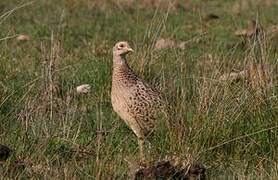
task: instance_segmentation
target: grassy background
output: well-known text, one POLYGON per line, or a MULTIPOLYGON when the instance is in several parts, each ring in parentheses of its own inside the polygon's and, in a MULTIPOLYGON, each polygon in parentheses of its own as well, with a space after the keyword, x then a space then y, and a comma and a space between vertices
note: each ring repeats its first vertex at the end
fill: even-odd
MULTIPOLYGON (((0 48, 0 142, 10 146, 14 150, 9 162, 18 159, 26 164, 26 170, 12 173, 16 177, 53 178, 85 178, 100 179, 113 178, 122 179, 127 178, 128 165, 125 159, 138 159, 138 150, 136 138, 130 130, 113 111, 110 102, 111 75, 112 69, 112 48, 118 40, 128 40, 136 52, 129 56, 130 64, 138 74, 163 92, 172 108, 171 120, 175 121, 179 132, 177 137, 170 139, 162 129, 151 141, 150 160, 162 159, 166 156, 176 156, 180 163, 188 160, 199 161, 206 166, 209 178, 237 178, 241 179, 266 178, 278 178, 278 148, 277 69, 277 36, 271 34, 253 41, 248 47, 245 39, 234 35, 234 30, 246 27, 249 20, 257 20, 265 30, 276 23, 278 16, 277 10, 278 6, 274 1, 227 1, 206 1, 196 0, 181 2, 175 0, 176 5, 169 8, 168 3, 150 4, 146 1, 132 3, 111 1, 78 1, 73 0, 49 1, 45 0, 37 1, 17 9, 25 1, 4 0, 0 1, 0 48), (234 83, 219 81, 220 75, 236 70, 242 70, 250 63, 266 63, 273 69, 270 76, 274 79, 272 87, 262 92, 245 81, 234 83), (161 37, 169 37, 181 42, 186 41, 185 50, 176 48, 160 51, 153 51, 154 42, 161 37), (79 95, 74 92, 76 86, 84 83, 91 84, 92 92, 86 95, 79 95), (15 39, 18 34, 28 34, 32 40, 25 42, 20 42, 15 39), (219 19, 208 19, 207 16, 212 13, 218 15, 219 19)), ((0 173, 7 173, 9 164, 0 173)))

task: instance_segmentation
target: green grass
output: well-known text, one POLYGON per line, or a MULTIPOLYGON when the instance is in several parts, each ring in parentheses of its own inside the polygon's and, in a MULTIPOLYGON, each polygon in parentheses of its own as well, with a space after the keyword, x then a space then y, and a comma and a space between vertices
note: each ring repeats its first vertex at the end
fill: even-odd
MULTIPOLYGON (((157 160, 169 156, 177 156, 183 162, 190 156, 204 164, 211 179, 254 179, 258 178, 278 179, 278 154, 277 63, 277 54, 274 35, 269 35, 261 41, 254 41, 251 49, 242 45, 245 40, 232 34, 236 29, 244 28, 250 19, 257 19, 265 29, 275 24, 278 17, 277 11, 278 5, 267 6, 261 1, 254 1, 241 9, 238 15, 233 8, 239 1, 192 1, 192 9, 170 11, 152 8, 140 9, 137 5, 130 9, 115 7, 108 3, 104 10, 100 8, 92 8, 87 1, 50 1, 42 0, 18 9, 6 16, 0 17, 0 143, 8 145, 14 150, 10 162, 20 157, 28 165, 24 171, 14 172, 12 176, 24 178, 28 177, 39 178, 79 178, 105 179, 110 178, 123 179, 127 178, 128 166, 124 159, 131 157, 138 160, 138 150, 136 138, 130 130, 113 111, 110 101, 112 62, 112 48, 118 40, 128 40, 136 52, 128 57, 131 65, 140 76, 159 88, 166 97, 172 109, 170 118, 177 126, 178 138, 169 137, 165 130, 160 130, 151 140, 150 160, 157 160), (224 73, 228 73, 235 69, 243 70, 247 62, 262 62, 270 65, 273 70, 271 74, 274 80, 272 87, 262 94, 246 82, 231 83, 219 81, 219 76, 224 73), (188 41, 185 50, 173 49, 156 52, 151 48, 158 37, 170 37, 178 41, 188 41), (78 95, 74 93, 75 86, 86 83, 92 85, 92 92, 86 95, 78 95), (20 34, 28 34, 32 40, 25 42, 19 42, 14 38, 5 38, 20 34), (205 16, 210 13, 220 15, 219 19, 206 21, 205 16), (58 91, 49 87, 54 85, 58 91), (267 46, 262 46, 265 41, 267 46)), ((24 2, 12 0, 1 0, 0 5, 1 15, 19 6, 24 2)))

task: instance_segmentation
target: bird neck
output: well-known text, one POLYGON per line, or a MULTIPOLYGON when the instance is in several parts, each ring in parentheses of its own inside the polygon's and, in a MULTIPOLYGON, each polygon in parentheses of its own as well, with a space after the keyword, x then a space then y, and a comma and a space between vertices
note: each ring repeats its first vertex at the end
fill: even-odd
POLYGON ((137 77, 137 76, 129 66, 125 57, 126 56, 114 56, 113 61, 114 61, 113 64, 112 83, 112 89, 116 87, 118 88, 121 87, 133 86, 136 82, 138 78, 137 77))
POLYGON ((126 57, 124 56, 118 55, 114 55, 113 60, 113 69, 118 69, 124 67, 129 67, 127 63, 126 57))

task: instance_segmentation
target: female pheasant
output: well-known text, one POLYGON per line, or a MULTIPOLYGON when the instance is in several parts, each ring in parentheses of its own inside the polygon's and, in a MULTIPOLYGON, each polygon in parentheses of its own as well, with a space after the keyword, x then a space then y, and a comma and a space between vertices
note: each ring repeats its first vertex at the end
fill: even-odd
POLYGON ((112 105, 114 110, 120 117, 133 131, 137 137, 139 146, 140 155, 143 161, 145 159, 144 148, 144 143, 145 139, 154 129, 156 124, 156 120, 160 111, 161 111, 163 105, 160 93, 149 85, 136 75, 133 71, 129 66, 127 62, 126 56, 129 52, 133 52, 128 43, 126 42, 117 42, 113 49, 113 67, 112 82, 111 99, 112 105))

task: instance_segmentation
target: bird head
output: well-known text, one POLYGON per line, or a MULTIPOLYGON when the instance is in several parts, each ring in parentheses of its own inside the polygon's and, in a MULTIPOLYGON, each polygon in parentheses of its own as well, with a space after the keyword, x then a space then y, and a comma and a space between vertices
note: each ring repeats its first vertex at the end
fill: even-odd
POLYGON ((130 52, 134 52, 133 51, 132 47, 131 49, 128 43, 124 41, 123 41, 116 43, 114 47, 113 48, 113 54, 117 56, 124 56, 130 52))

